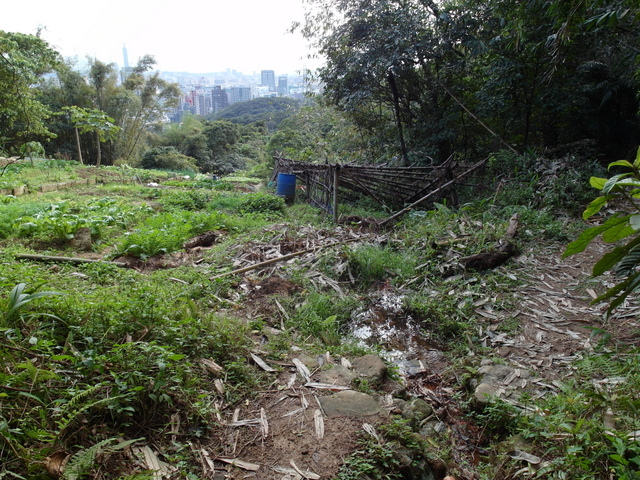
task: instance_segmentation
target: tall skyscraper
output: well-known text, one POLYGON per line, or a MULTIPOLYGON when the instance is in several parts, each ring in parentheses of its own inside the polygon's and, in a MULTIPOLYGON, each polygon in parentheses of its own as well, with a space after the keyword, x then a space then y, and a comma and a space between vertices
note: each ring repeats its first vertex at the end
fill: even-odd
POLYGON ((123 53, 124 67, 125 69, 129 67, 128 52, 125 44, 123 44, 123 53))
POLYGON ((274 92, 276 91, 275 74, 274 70, 261 70, 261 85, 269 87, 269 91, 274 92))
POLYGON ((278 83, 277 90, 278 96, 286 96, 289 94, 288 87, 288 76, 286 75, 282 75, 278 77, 278 83))
POLYGON ((128 54, 127 49, 125 44, 123 44, 123 57, 124 65, 120 73, 121 78, 121 82, 125 82, 125 81, 133 71, 133 69, 129 64, 128 54))

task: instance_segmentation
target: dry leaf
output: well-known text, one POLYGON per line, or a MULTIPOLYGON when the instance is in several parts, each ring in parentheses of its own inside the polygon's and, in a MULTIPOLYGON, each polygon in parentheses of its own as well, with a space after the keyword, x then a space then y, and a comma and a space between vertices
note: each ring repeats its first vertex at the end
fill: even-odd
POLYGON ((604 425, 605 429, 610 430, 615 430, 615 417, 614 413, 611 408, 608 408, 604 415, 604 425))
POLYGON ((223 371, 223 368, 213 361, 205 358, 200 358, 200 362, 204 365, 205 369, 211 373, 217 374, 223 371))
POLYGON ((144 461, 148 470, 155 471, 154 478, 161 478, 170 475, 174 469, 164 462, 161 461, 149 446, 145 446, 143 447, 135 448, 134 451, 136 451, 144 456, 144 461))
POLYGON ((255 363, 265 371, 270 372, 275 372, 276 370, 268 365, 259 357, 253 353, 250 353, 251 357, 255 363))
POLYGON ((215 466, 213 462, 210 457, 209 453, 204 449, 201 449, 200 452, 203 457, 204 458, 207 465, 211 470, 214 474, 215 472, 215 466))
POLYGON ((56 478, 61 477, 64 472, 65 467, 70 457, 70 455, 63 451, 59 451, 52 454, 44 459, 43 463, 46 470, 48 474, 56 478))
POLYGON ((224 394, 225 393, 225 389, 223 381, 220 379, 215 379, 214 381, 214 385, 220 394, 224 394))
POLYGON ((326 389, 334 391, 351 390, 351 387, 345 386, 336 385, 332 384, 315 382, 309 382, 304 385, 306 387, 320 389, 326 389))
POLYGON ((261 408, 260 413, 260 424, 262 436, 264 438, 266 438, 268 434, 269 428, 264 408, 261 408))
POLYGON ((297 358, 295 358, 292 360, 297 369, 297 370, 300 374, 305 380, 307 382, 311 381, 310 380, 311 373, 301 360, 297 358))
POLYGON ((236 458, 220 457, 216 457, 216 460, 226 463, 230 464, 239 468, 250 471, 257 471, 260 467, 260 465, 247 462, 240 460, 236 458))
POLYGON ((363 423, 363 429, 380 443, 380 438, 375 430, 375 428, 371 425, 367 423, 363 423))
POLYGON ((320 475, 314 473, 309 471, 303 471, 295 464, 294 460, 290 460, 290 463, 294 470, 305 479, 314 480, 318 480, 321 478, 320 475))
POLYGON ((320 439, 324 438, 324 422, 322 412, 318 409, 317 408, 314 412, 314 420, 316 436, 319 440, 320 439))
POLYGON ((518 450, 514 450, 506 454, 510 457, 517 460, 522 460, 527 462, 533 465, 537 465, 541 462, 541 458, 537 456, 518 450))

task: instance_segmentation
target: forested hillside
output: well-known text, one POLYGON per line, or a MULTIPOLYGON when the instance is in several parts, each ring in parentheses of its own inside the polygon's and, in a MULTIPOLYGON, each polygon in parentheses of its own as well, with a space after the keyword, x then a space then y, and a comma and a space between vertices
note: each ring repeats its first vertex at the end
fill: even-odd
POLYGON ((472 159, 499 150, 543 151, 559 157, 573 150, 603 161, 631 158, 640 139, 638 115, 638 4, 630 0, 549 2, 537 1, 516 4, 502 0, 449 2, 403 1, 350 2, 334 0, 309 1, 306 20, 292 27, 301 31, 327 62, 315 73, 324 91, 303 108, 287 98, 262 99, 236 104, 200 125, 168 133, 163 115, 175 106, 179 93, 177 86, 164 82, 154 70, 153 56, 143 56, 125 80, 115 66, 93 58, 82 71, 37 36, 1 32, 0 148, 8 154, 19 154, 30 141, 43 144, 46 154, 109 164, 120 162, 137 165, 150 147, 172 147, 203 171, 228 171, 262 163, 276 150, 301 159, 325 162, 366 162, 439 163, 454 155, 472 159), (219 120, 237 123, 235 128, 219 120))
POLYGON ((0 31, 0 478, 50 480, 258 479, 263 480, 638 480, 640 476, 640 295, 640 5, 637 0, 508 1, 504 0, 306 0, 306 18, 290 28, 303 34, 326 62, 313 75, 322 88, 302 101, 270 97, 236 104, 211 116, 183 115, 179 124, 166 120, 184 92, 162 78, 149 54, 126 74, 93 57, 84 65, 63 57, 38 36, 0 31), (290 191, 280 193, 273 165, 286 165, 290 191), (418 201, 392 194, 412 189, 418 201))

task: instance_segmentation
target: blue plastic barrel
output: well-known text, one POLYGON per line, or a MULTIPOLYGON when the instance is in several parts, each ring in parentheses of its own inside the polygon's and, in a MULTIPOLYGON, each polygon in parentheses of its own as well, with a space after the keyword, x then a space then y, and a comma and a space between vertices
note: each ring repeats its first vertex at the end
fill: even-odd
POLYGON ((280 173, 277 178, 276 195, 284 197, 286 202, 293 202, 295 198, 296 179, 296 175, 292 174, 280 173))

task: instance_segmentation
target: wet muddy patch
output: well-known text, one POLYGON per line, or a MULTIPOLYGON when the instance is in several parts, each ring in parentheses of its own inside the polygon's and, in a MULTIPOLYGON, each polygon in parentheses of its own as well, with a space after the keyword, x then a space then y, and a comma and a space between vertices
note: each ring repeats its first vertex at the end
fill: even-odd
POLYGON ((397 367, 400 375, 406 377, 425 372, 442 374, 448 365, 442 352, 434 345, 428 341, 423 331, 423 322, 407 312, 404 307, 404 296, 388 290, 384 290, 370 296, 366 304, 352 313, 349 324, 348 331, 349 336, 366 346, 381 349, 380 354, 388 361, 397 367))

